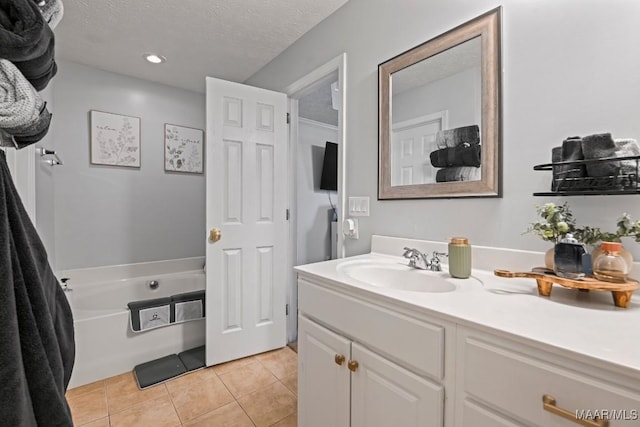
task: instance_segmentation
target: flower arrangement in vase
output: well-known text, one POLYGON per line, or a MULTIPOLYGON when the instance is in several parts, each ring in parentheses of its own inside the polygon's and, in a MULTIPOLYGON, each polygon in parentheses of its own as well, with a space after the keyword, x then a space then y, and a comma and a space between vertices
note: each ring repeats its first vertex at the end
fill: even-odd
MULTIPOLYGON (((636 242, 640 243, 640 220, 633 221, 628 213, 624 213, 616 222, 616 231, 612 233, 610 232, 603 232, 600 228, 587 226, 576 228, 575 233, 576 238, 587 245, 595 248, 592 253, 592 258, 594 261, 601 251, 599 243, 604 242, 621 242, 621 237, 633 237, 636 242)), ((630 271, 633 266, 633 258, 630 252, 622 248, 620 255, 625 259, 630 271)))
POLYGON ((554 246, 569 233, 574 233, 576 229, 576 224, 571 211, 567 203, 561 205, 557 205, 553 203, 547 203, 543 205, 536 206, 536 210, 541 219, 535 222, 531 223, 525 233, 534 233, 539 236, 542 240, 552 242, 553 246, 545 253, 545 266, 549 269, 554 270, 554 246))
MULTIPOLYGON (((626 212, 616 220, 616 232, 606 232, 597 227, 584 226, 578 227, 568 204, 566 202, 560 206, 552 203, 536 206, 536 210, 541 219, 530 224, 525 233, 534 233, 544 240, 555 244, 570 233, 580 242, 594 249, 592 255, 593 261, 600 252, 599 242, 621 242, 621 237, 633 237, 636 242, 640 243, 640 220, 633 221, 626 212)), ((547 268, 553 269, 553 246, 545 255, 545 264, 547 268)), ((633 260, 631 254, 623 248, 621 254, 631 270, 633 260)))

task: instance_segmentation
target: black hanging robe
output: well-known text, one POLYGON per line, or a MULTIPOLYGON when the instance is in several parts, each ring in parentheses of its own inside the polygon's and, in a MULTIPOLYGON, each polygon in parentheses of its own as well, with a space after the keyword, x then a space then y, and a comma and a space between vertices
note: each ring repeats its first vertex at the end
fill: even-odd
POLYGON ((72 314, 68 302, 49 265, 45 249, 21 202, 9 172, 4 151, 0 150, 0 408, 0 425, 16 427, 49 426, 73 426, 72 419, 65 395, 75 357, 75 349, 72 314))

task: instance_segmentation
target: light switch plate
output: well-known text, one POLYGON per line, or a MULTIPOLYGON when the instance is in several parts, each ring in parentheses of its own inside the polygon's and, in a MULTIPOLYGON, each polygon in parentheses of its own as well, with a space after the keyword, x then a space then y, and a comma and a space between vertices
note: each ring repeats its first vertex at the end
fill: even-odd
POLYGON ((348 197, 348 216, 370 216, 370 199, 367 195, 367 197, 348 197))

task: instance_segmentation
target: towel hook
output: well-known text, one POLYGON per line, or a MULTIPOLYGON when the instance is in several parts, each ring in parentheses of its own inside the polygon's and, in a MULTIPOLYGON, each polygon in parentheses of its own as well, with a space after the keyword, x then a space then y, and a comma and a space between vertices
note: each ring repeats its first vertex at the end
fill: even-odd
POLYGON ((47 163, 51 166, 59 165, 63 165, 63 163, 59 156, 57 154, 55 150, 51 150, 44 148, 40 148, 40 156, 42 157, 49 156, 53 156, 53 158, 43 159, 47 163))

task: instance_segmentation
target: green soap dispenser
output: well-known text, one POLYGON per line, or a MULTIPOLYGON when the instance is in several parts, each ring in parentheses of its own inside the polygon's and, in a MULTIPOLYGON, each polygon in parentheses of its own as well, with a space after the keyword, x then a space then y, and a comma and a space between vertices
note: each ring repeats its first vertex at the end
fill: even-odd
POLYGON ((450 239, 448 246, 449 272, 452 277, 464 279, 469 278, 471 274, 471 247, 467 238, 463 237, 455 237, 450 239))

